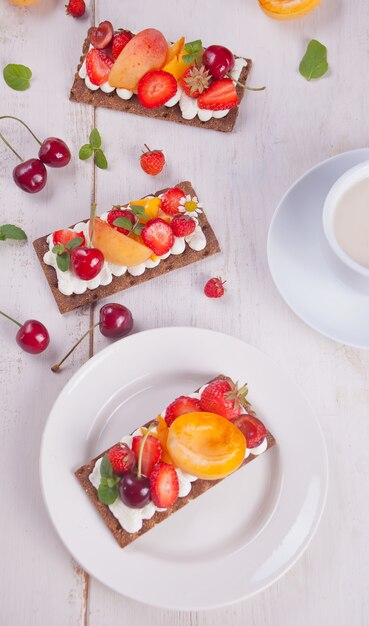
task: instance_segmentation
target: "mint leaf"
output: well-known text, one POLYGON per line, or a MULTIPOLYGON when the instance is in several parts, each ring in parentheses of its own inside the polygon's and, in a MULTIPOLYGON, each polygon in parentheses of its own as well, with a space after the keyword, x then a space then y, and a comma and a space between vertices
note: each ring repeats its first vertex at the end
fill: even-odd
POLYGON ((300 74, 309 81, 315 79, 322 77, 328 70, 327 52, 327 48, 317 40, 313 39, 308 44, 305 54, 300 63, 299 68, 300 74))
POLYGON ((91 157, 93 153, 93 148, 89 145, 91 144, 86 144, 82 146, 79 151, 79 159, 81 160, 85 160, 91 157))
POLYGON ((137 223, 133 229, 133 232, 138 235, 141 235, 143 229, 145 225, 146 224, 141 223, 137 223))
POLYGON ((21 228, 14 225, 9 224, 5 224, 0 227, 0 240, 10 239, 17 240, 27 240, 27 236, 25 232, 21 228))
POLYGON ((96 149, 101 147, 101 137, 99 131, 95 127, 91 132, 89 137, 90 145, 93 149, 96 149))
POLYGON ((98 497, 101 502, 107 505, 110 505, 114 503, 118 496, 118 486, 116 482, 113 486, 109 486, 106 481, 111 479, 102 479, 98 489, 98 497))
POLYGON ((52 251, 53 253, 58 255, 62 254, 65 250, 64 246, 61 244, 56 244, 52 249, 52 251))
POLYGON ((23 91, 29 88, 30 84, 30 80, 32 76, 32 72, 28 67, 21 64, 7 64, 3 70, 3 76, 6 83, 9 87, 15 90, 19 91, 23 91))
POLYGON ((108 165, 107 160, 103 151, 101 148, 100 148, 95 151, 94 159, 95 165, 101 169, 107 169, 108 165))
POLYGON ((107 454, 104 454, 102 461, 100 465, 100 473, 101 477, 105 478, 109 478, 113 477, 113 469, 107 454))
POLYGON ((130 209, 134 215, 142 217, 145 216, 145 209, 143 206, 137 205, 130 205, 130 209))
POLYGON ((62 252, 61 254, 57 254, 56 258, 56 262, 59 269, 64 272, 68 270, 70 265, 70 256, 69 252, 62 252))
POLYGON ((66 246, 65 247, 70 251, 79 246, 83 243, 83 239, 80 237, 76 237, 67 242, 66 246))
POLYGON ((123 217, 118 217, 113 221, 113 225, 129 230, 132 230, 132 223, 130 219, 123 217))
POLYGON ((202 41, 200 40, 194 40, 194 41, 186 43, 184 48, 187 54, 182 57, 182 59, 186 64, 190 64, 196 61, 197 57, 199 56, 202 51, 202 41))

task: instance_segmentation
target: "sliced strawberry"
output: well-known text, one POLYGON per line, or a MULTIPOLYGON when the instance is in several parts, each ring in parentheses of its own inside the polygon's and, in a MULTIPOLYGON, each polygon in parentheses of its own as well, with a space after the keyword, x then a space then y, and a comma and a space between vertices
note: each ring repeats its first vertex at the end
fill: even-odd
POLYGON ((143 229, 141 235, 145 245, 151 249, 157 256, 161 256, 167 253, 172 247, 174 243, 174 237, 172 229, 170 225, 160 218, 154 218, 156 219, 149 220, 143 229))
POLYGON ((186 198, 185 194, 182 190, 177 187, 168 189, 161 197, 162 203, 162 211, 168 215, 175 215, 179 213, 180 201, 182 198, 186 198))
POLYGON ((132 38, 133 36, 130 32, 126 31, 123 30, 118 33, 114 37, 112 45, 112 55, 114 59, 116 59, 127 44, 132 38))
POLYGON ((53 244, 55 245, 60 244, 64 246, 73 239, 78 238, 82 239, 81 245, 84 246, 85 244, 85 237, 82 231, 80 232, 76 232, 72 230, 68 229, 64 229, 62 230, 58 230, 53 233, 53 244))
POLYGON ((166 410, 165 416, 165 420, 168 427, 170 427, 174 420, 178 417, 185 414, 195 412, 202 411, 201 407, 200 400, 187 396, 180 396, 169 405, 166 410))
POLYGON ((151 498, 155 506, 162 508, 168 508, 172 506, 177 499, 179 494, 179 486, 178 477, 174 467, 172 465, 165 463, 159 463, 153 470, 150 477, 151 498))
POLYGON ((122 217, 130 220, 133 226, 135 223, 135 218, 132 212, 127 209, 122 210, 120 209, 112 209, 108 214, 107 219, 108 223, 112 226, 118 231, 126 235, 131 231, 122 227, 116 226, 114 225, 114 221, 118 218, 122 217))
MULTIPOLYGON (((150 477, 152 471, 155 465, 160 461, 162 452, 162 448, 160 442, 156 437, 149 435, 146 440, 143 450, 142 458, 141 471, 145 476, 150 477)), ((139 454, 140 450, 141 442, 143 438, 142 436, 134 436, 132 443, 132 449, 135 455, 137 463, 138 463, 139 454)))
POLYGON ((137 94, 139 101, 144 108, 154 108, 162 106, 176 94, 177 90, 177 82, 173 75, 163 70, 153 70, 145 74, 138 83, 137 94))
POLYGON ((233 81, 229 78, 225 78, 213 82, 208 89, 207 89, 198 97, 198 105, 200 109, 212 110, 215 111, 231 109, 239 105, 239 99, 233 81))
POLYGON ((257 417, 247 414, 242 414, 231 421, 241 430, 244 435, 247 443, 247 447, 251 449, 256 447, 262 442, 266 435, 266 429, 264 425, 257 417))
POLYGON ((113 65, 113 60, 104 52, 100 50, 93 48, 88 53, 86 57, 86 66, 87 74, 89 78, 92 83, 99 86, 108 80, 111 68, 113 65))
POLYGON ((127 445, 123 443, 119 443, 109 450, 108 454, 108 458, 112 466, 114 473, 120 475, 127 471, 132 469, 136 462, 136 458, 134 453, 127 445))

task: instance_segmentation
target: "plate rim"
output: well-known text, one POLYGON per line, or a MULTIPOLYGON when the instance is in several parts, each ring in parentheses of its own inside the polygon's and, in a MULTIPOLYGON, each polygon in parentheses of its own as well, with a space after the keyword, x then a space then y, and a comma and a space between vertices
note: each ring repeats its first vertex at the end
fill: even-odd
POLYGON ((367 345, 345 340, 320 329, 314 324, 306 319, 301 312, 300 314, 294 305, 292 305, 280 286, 271 262, 271 246, 272 232, 275 223, 279 216, 280 211, 288 196, 301 182, 306 177, 330 162, 362 152, 367 154, 367 161, 369 158, 369 148, 356 148, 339 153, 321 161, 307 170, 292 183, 283 195, 281 199, 278 203, 275 209, 268 229, 267 242, 267 260, 270 274, 276 289, 282 299, 293 313, 305 324, 319 334, 337 343, 358 349, 369 350, 369 344, 367 345))

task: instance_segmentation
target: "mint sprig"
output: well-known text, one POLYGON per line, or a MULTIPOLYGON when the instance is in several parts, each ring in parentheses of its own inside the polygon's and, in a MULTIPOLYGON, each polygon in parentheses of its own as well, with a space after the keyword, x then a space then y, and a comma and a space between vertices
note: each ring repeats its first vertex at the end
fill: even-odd
POLYGON ((93 128, 89 136, 89 143, 85 144, 80 148, 79 153, 79 160, 85 160, 89 159, 94 154, 94 161, 97 167, 101 169, 108 169, 108 163, 104 152, 102 148, 101 149, 102 142, 100 134, 97 128, 93 128))
POLYGON ((9 64, 4 67, 3 72, 3 77, 7 85, 14 90, 20 91, 24 91, 29 88, 30 84, 30 80, 32 76, 32 71, 28 67, 21 64, 9 64))
POLYGON ((98 497, 101 502, 107 505, 110 505, 114 503, 118 496, 118 484, 120 480, 120 477, 114 475, 112 466, 110 462, 107 454, 105 454, 100 465, 100 484, 98 488, 98 497))
MULTIPOLYGON (((145 210, 143 206, 137 205, 130 205, 129 209, 133 214, 136 218, 133 224, 130 219, 125 217, 119 217, 114 220, 113 225, 123 228, 137 235, 141 235, 143 229, 145 225, 139 221, 139 219, 145 217, 145 210)), ((115 205, 112 210, 119 208, 126 208, 119 205, 115 205)))
POLYGON ((20 240, 27 240, 27 236, 24 230, 17 226, 10 224, 5 224, 0 227, 0 242, 7 239, 20 240))
POLYGON ((299 68, 300 74, 309 81, 313 79, 317 79, 323 76, 328 71, 327 48, 317 40, 313 39, 308 44, 305 54, 300 63, 299 68))
POLYGON ((77 237, 70 240, 65 246, 60 243, 56 244, 52 249, 52 251, 56 256, 56 262, 59 269, 63 272, 67 271, 70 266, 70 252, 75 248, 79 246, 83 243, 83 239, 81 237, 77 237))
POLYGON ((202 40, 194 40, 194 41, 186 43, 184 47, 186 54, 182 56, 182 60, 189 65, 195 62, 200 54, 202 53, 202 40))

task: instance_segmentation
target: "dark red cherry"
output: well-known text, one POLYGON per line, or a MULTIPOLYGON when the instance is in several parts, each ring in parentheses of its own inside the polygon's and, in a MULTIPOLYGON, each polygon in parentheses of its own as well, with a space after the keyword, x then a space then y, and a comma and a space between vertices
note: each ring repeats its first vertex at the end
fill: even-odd
POLYGON ((89 248, 85 246, 80 246, 73 249, 71 253, 71 265, 74 272, 78 277, 84 280, 90 280, 96 277, 100 272, 103 266, 104 260, 104 256, 102 252, 96 248, 89 248))
POLYGON ((16 340, 19 346, 25 351, 32 354, 38 354, 44 351, 48 347, 50 339, 49 334, 45 326, 41 322, 31 319, 25 322, 19 329, 16 336, 16 340))
POLYGON ((47 171, 45 165, 40 159, 33 158, 22 162, 13 169, 13 178, 16 184, 23 190, 29 193, 36 193, 42 190, 46 184, 47 180, 47 171))
POLYGON ((110 44, 113 38, 114 34, 114 30, 112 25, 110 21, 102 21, 99 26, 91 29, 89 37, 90 37, 90 42, 92 46, 98 49, 103 49, 107 48, 110 44))
POLYGON ((128 471, 123 474, 119 484, 119 492, 123 503, 132 508, 142 508, 150 501, 150 479, 142 475, 139 478, 138 474, 132 471, 128 471))
POLYGON ((133 319, 131 311, 126 307, 120 304, 114 303, 103 305, 100 310, 100 332, 105 336, 111 338, 121 338, 128 334, 133 329, 133 319))
POLYGON ((233 69, 235 61, 234 57, 231 51, 223 46, 217 45, 212 45, 206 49, 203 55, 203 63, 213 78, 216 80, 222 79, 233 69))
POLYGON ((55 137, 49 137, 42 142, 38 155, 42 162, 50 167, 58 168, 65 167, 70 162, 71 154, 67 144, 62 140, 55 137))

